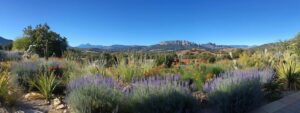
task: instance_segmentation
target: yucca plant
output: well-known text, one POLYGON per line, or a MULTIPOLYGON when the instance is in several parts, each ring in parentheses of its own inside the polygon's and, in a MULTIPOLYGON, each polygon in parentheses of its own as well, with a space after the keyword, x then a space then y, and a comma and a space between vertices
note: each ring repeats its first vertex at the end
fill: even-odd
POLYGON ((290 90, 296 90, 300 88, 300 67, 299 67, 300 65, 293 61, 287 61, 289 62, 284 62, 277 67, 277 73, 279 82, 283 84, 285 88, 289 89, 290 90))
POLYGON ((48 102, 50 98, 51 98, 52 94, 56 87, 59 83, 59 82, 56 78, 53 73, 49 74, 47 73, 43 73, 43 74, 34 79, 29 80, 29 82, 32 87, 37 89, 44 97, 48 102))

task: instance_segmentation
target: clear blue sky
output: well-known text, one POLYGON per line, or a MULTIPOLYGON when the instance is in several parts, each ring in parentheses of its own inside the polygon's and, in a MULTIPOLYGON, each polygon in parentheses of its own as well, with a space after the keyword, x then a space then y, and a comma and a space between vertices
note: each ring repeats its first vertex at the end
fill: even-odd
POLYGON ((199 43, 213 42, 219 44, 243 44, 254 45, 288 39, 294 37, 300 30, 300 0, 0 0, 0 36, 11 39, 21 36, 23 28, 29 25, 35 26, 40 23, 48 23, 53 31, 60 33, 63 36, 67 36, 70 46, 76 46, 83 43, 99 44, 103 45, 120 44, 127 44, 148 45, 157 43, 166 40, 187 40, 199 43))

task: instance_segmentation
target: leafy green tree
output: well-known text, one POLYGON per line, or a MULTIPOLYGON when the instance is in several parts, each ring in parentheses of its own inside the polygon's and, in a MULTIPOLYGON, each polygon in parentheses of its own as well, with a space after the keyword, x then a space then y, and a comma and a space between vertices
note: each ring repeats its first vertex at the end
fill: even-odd
POLYGON ((67 39, 65 37, 61 37, 60 34, 50 30, 50 27, 46 24, 40 24, 33 28, 30 26, 29 26, 24 29, 24 35, 25 37, 29 37, 30 39, 31 44, 36 45, 35 50, 35 52, 41 56, 41 57, 45 57, 46 59, 50 56, 54 55, 58 57, 62 56, 68 45, 67 43, 67 39))
POLYGON ((26 51, 30 45, 30 38, 26 37, 20 37, 22 38, 17 38, 13 43, 13 50, 19 50, 26 51))

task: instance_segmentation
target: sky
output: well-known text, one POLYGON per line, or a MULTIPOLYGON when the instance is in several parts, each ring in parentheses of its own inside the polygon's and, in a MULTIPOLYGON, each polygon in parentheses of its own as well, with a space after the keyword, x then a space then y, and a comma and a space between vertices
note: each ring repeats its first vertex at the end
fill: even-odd
POLYGON ((68 38, 69 45, 74 46, 87 43, 98 45, 110 45, 114 44, 135 45, 149 45, 168 40, 186 40, 198 43, 205 43, 212 42, 217 44, 252 45, 256 45, 290 39, 294 37, 300 30, 300 0, 0 0, 0 36, 10 39, 15 39, 23 35, 23 30, 26 26, 47 23, 52 30, 68 38))

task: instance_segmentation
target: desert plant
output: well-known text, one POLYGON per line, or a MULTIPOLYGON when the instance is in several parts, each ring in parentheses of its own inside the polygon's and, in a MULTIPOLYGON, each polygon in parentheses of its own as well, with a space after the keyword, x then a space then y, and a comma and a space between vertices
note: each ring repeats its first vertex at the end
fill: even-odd
POLYGON ((59 83, 53 73, 49 74, 47 73, 45 73, 41 75, 36 78, 30 79, 29 82, 32 87, 37 89, 44 97, 48 102, 49 100, 52 96, 52 94, 56 87, 59 83))
POLYGON ((274 73, 272 69, 259 70, 255 69, 251 69, 249 70, 242 70, 244 71, 239 70, 228 72, 222 74, 210 81, 205 84, 204 88, 207 93, 208 93, 209 101, 216 109, 223 113, 245 113, 250 111, 257 107, 262 101, 263 97, 263 93, 261 89, 262 88, 262 84, 267 83, 273 77, 274 73))

